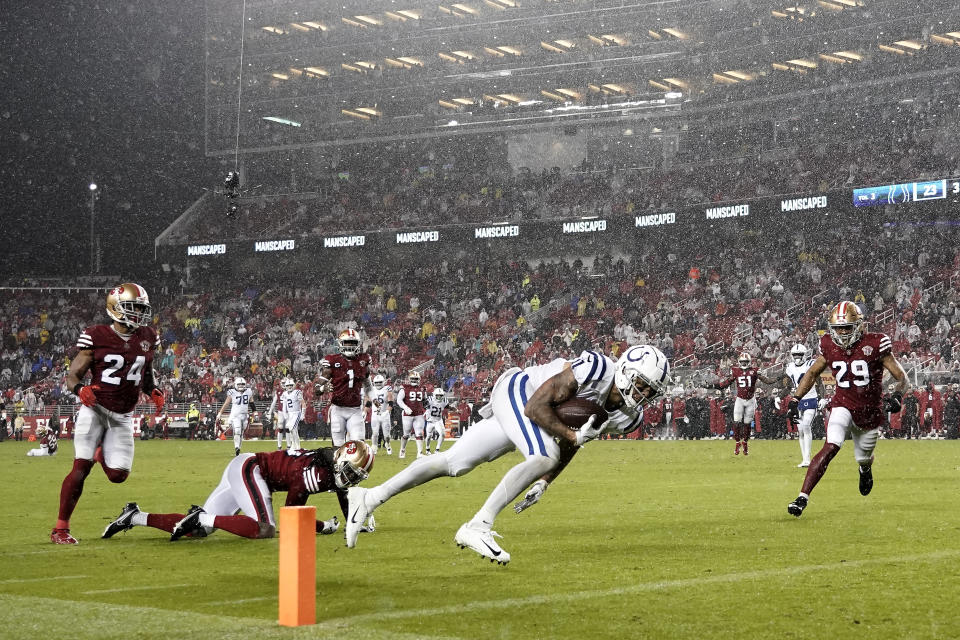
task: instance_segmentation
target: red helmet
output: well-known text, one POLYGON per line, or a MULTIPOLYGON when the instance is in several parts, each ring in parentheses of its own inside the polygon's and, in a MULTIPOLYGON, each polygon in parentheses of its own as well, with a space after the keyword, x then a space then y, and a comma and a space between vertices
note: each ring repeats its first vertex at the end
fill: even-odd
POLYGON ((353 329, 348 328, 340 333, 338 339, 338 345, 340 353, 346 357, 351 358, 355 357, 362 351, 359 334, 353 329))

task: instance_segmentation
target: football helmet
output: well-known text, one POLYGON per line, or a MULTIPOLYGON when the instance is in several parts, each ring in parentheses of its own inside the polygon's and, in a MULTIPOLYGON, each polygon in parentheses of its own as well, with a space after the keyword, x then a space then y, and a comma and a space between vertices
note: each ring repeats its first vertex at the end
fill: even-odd
POLYGON ((351 358, 356 357, 361 351, 360 338, 358 333, 353 329, 348 328, 340 333, 338 339, 338 346, 340 353, 346 357, 351 358))
POLYGON ((110 318, 123 325, 135 329, 147 325, 152 317, 152 310, 146 290, 138 284, 132 283, 124 283, 111 289, 106 298, 106 311, 110 318))
POLYGON ((363 480, 367 478, 374 462, 374 453, 365 442, 350 440, 338 448, 334 454, 334 480, 338 488, 343 489, 356 485, 363 480))
POLYGON ((415 385, 419 385, 421 381, 421 377, 419 372, 415 371, 411 371, 409 374, 409 380, 410 384, 415 385))
POLYGON ((294 381, 291 377, 287 377, 282 380, 281 384, 286 391, 292 391, 296 386, 294 381))
POLYGON ((831 310, 828 321, 831 338, 836 345, 845 349, 851 347, 862 337, 864 330, 864 319, 862 311, 855 303, 848 301, 841 301, 831 310))
POLYGON ((741 352, 738 356, 738 364, 742 367, 746 367, 750 366, 752 359, 749 353, 745 352, 741 352))
POLYGON ((797 343, 791 349, 790 354, 795 364, 795 365, 799 366, 805 361, 806 357, 807 351, 806 347, 802 344, 797 343))
POLYGON ((378 390, 382 389, 386 383, 384 376, 380 374, 374 376, 372 384, 378 390))
POLYGON ((245 390, 247 386, 247 382, 243 377, 237 376, 234 380, 233 385, 236 390, 241 392, 245 390))
POLYGON ((625 406, 632 409, 638 405, 647 405, 663 394, 670 381, 670 365, 665 355, 658 348, 648 345, 637 345, 627 349, 619 359, 615 367, 614 382, 623 398, 625 406), (644 390, 638 387, 638 383, 642 383, 652 390, 649 396, 644 396, 644 390))
POLYGON ((443 402, 447 399, 444 390, 438 387, 433 390, 432 397, 435 402, 443 402))

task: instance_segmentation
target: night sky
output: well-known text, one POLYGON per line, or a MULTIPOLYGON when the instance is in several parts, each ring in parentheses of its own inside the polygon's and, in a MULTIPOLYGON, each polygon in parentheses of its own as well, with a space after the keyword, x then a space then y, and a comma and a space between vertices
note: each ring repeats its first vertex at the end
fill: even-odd
POLYGON ((0 156, 0 183, 4 188, 0 204, 0 279, 18 275, 89 274, 89 183, 96 182, 102 189, 96 212, 101 229, 104 273, 127 277, 153 273, 153 239, 206 189, 218 186, 219 166, 203 158, 203 41, 204 7, 202 2, 150 3, 121 0, 95 3, 53 4, 21 1, 4 3, 0 42, 0 129, 3 141, 0 156))

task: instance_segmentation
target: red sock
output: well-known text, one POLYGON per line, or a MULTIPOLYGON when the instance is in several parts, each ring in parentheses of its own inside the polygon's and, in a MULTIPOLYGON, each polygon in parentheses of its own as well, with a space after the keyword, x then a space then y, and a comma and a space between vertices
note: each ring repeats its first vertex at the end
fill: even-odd
POLYGON ((173 513, 167 514, 156 514, 150 513, 147 517, 147 526, 159 529, 171 533, 173 532, 174 525, 184 517, 184 514, 173 513))
POLYGON ((839 451, 839 447, 830 443, 826 443, 822 449, 814 456, 806 473, 801 492, 809 496, 812 491, 824 474, 830 462, 839 451))
POLYGON ((259 538, 260 528, 258 521, 248 516, 240 515, 232 516, 216 516, 214 522, 214 527, 246 538, 259 538))
POLYGON ((67 474, 62 483, 60 497, 59 513, 56 528, 69 529, 69 520, 82 493, 85 479, 89 474, 94 461, 83 459, 75 459, 72 470, 67 474))

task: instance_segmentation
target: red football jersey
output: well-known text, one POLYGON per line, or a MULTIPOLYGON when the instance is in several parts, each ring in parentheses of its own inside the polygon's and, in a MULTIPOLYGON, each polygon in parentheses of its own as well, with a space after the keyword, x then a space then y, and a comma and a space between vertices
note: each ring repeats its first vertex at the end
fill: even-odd
POLYGON ((758 369, 754 367, 743 368, 734 366, 731 370, 731 377, 719 384, 717 388, 725 388, 734 382, 736 383, 737 397, 748 401, 754 397, 757 380, 758 369))
POLYGON ((343 407, 361 407, 361 393, 364 383, 369 376, 370 364, 370 354, 363 353, 353 358, 348 358, 341 354, 334 354, 323 357, 321 374, 332 382, 333 388, 331 403, 343 407))
POLYGON ((398 402, 402 400, 405 405, 410 408, 411 412, 409 415, 415 416, 424 415, 425 411, 424 404, 428 395, 423 386, 419 385, 402 384, 402 395, 398 394, 397 398, 398 402))
POLYGON ((263 452, 255 454, 263 478, 271 492, 287 491, 286 506, 304 506, 309 495, 329 491, 338 491, 333 476, 332 458, 333 448, 325 448, 312 452, 305 452, 304 455, 292 456, 285 451, 263 452))
POLYGON ((80 334, 77 343, 79 350, 93 350, 93 361, 90 368, 91 383, 99 386, 96 395, 98 404, 111 411, 122 413, 130 413, 138 403, 143 384, 144 373, 151 367, 155 351, 161 346, 157 332, 152 327, 141 327, 128 336, 122 336, 110 325, 95 325, 87 328, 80 334))
POLYGON ((830 334, 826 333, 821 337, 820 350, 827 364, 836 379, 836 391, 829 408, 844 407, 851 412, 854 422, 860 429, 871 429, 881 426, 884 420, 881 401, 882 397, 882 383, 884 368, 881 360, 891 351, 891 339, 882 333, 865 333, 858 342, 848 349, 841 348, 833 342, 830 334))

